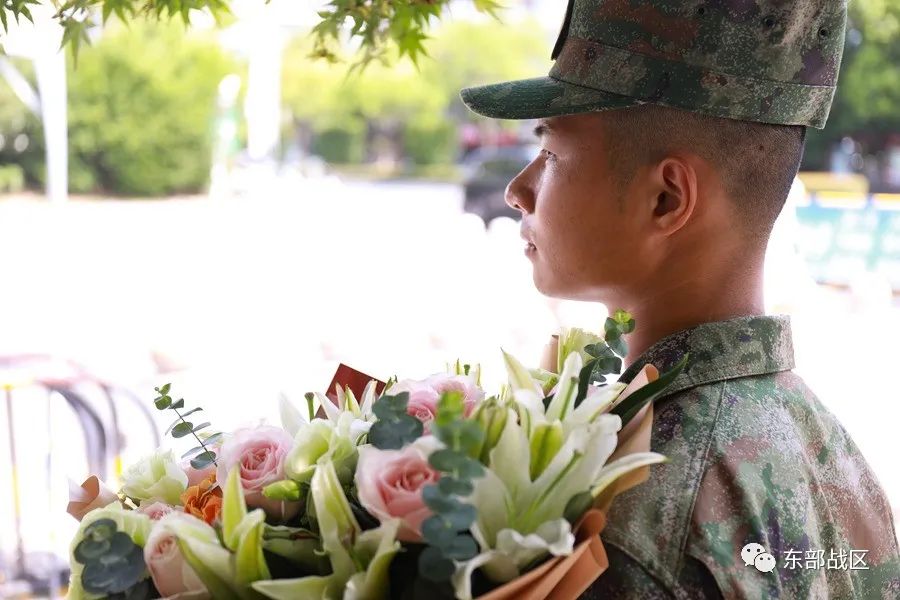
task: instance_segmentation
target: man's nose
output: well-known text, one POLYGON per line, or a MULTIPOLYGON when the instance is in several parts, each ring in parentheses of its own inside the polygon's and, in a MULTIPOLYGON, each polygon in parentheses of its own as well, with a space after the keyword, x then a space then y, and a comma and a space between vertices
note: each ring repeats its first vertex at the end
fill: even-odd
POLYGON ((534 193, 530 182, 529 173, 533 163, 527 166, 510 181, 505 190, 505 201, 510 207, 525 213, 531 213, 534 209, 534 193))

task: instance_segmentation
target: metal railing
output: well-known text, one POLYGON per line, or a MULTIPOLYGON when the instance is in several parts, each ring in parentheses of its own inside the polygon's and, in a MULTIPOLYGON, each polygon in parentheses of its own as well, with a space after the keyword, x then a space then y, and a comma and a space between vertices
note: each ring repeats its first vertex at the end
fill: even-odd
MULTIPOLYGON (((0 492, 12 494, 13 548, 7 547, 9 536, 3 534, 0 546, 0 597, 13 594, 34 595, 55 598, 61 585, 67 578, 67 564, 65 558, 52 555, 31 556, 27 553, 22 524, 23 506, 28 504, 22 494, 22 476, 19 459, 21 442, 30 438, 32 431, 18 431, 15 425, 17 414, 25 414, 35 405, 25 401, 25 392, 31 396, 42 391, 46 399, 48 422, 53 411, 68 410, 74 416, 83 437, 87 470, 106 480, 118 480, 122 471, 122 454, 125 444, 121 420, 124 403, 138 409, 142 421, 141 428, 151 436, 154 449, 160 445, 160 435, 151 413, 135 393, 125 387, 106 381, 73 361, 44 354, 0 355, 0 396, 3 400, 7 423, 2 429, 7 439, 5 444, 9 457, 10 490, 0 492)), ((46 450, 46 478, 48 490, 54 477, 52 470, 53 452, 60 450, 51 444, 46 450)))

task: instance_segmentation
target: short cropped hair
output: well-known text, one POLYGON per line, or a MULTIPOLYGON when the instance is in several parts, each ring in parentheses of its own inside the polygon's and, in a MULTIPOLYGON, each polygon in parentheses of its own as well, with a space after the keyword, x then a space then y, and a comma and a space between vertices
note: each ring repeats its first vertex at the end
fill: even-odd
POLYGON ((695 153, 712 164, 719 172, 726 190, 732 200, 749 239, 765 243, 788 195, 802 159, 806 130, 805 126, 777 125, 720 118, 657 105, 648 104, 632 108, 617 110, 603 121, 605 133, 615 142, 609 144, 609 156, 613 172, 621 177, 623 183, 628 181, 636 168, 663 159, 667 153, 681 150, 695 153))

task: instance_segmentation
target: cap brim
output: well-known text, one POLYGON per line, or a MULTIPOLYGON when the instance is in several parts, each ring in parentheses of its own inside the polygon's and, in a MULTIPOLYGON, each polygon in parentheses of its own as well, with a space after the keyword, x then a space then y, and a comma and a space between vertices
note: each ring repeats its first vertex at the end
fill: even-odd
POLYGON ((460 94, 462 100, 469 109, 476 113, 490 118, 519 120, 545 118, 565 115, 636 106, 642 103, 633 98, 564 82, 548 76, 467 88, 463 89, 460 94))

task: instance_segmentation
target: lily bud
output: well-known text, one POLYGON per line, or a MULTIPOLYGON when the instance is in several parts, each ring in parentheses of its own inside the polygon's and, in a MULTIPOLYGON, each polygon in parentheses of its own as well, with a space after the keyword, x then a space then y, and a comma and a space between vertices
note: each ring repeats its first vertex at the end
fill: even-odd
POLYGON ((301 492, 299 484, 292 480, 283 480, 267 485, 263 490, 263 495, 267 498, 274 500, 287 501, 299 501, 301 498, 301 492))
POLYGON ((530 440, 530 476, 532 481, 536 480, 552 461, 563 444, 564 438, 562 422, 556 421, 552 423, 539 423, 534 428, 530 440))
POLYGON ((488 402, 480 406, 476 415, 476 419, 479 425, 484 432, 484 440, 478 457, 483 463, 487 464, 489 460, 490 451, 495 447, 499 440, 507 421, 509 410, 507 407, 493 402, 488 402))
POLYGON ((559 375, 555 373, 538 368, 528 370, 530 374, 538 383, 541 387, 545 397, 550 395, 551 392, 557 384, 559 380, 559 375))

